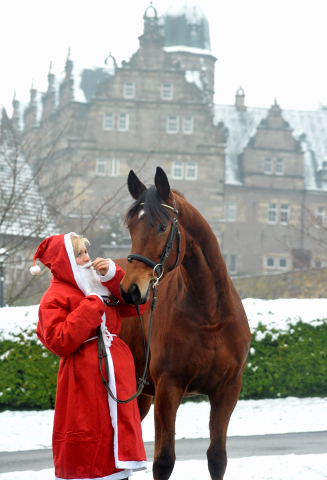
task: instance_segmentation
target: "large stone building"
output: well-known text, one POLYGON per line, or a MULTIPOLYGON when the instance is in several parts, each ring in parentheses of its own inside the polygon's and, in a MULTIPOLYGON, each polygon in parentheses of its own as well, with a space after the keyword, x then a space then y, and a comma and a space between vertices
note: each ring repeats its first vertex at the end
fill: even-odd
MULTIPOLYGON (((57 178, 70 177, 68 188, 57 189, 61 196, 77 197, 73 210, 60 212, 80 231, 87 227, 90 218, 97 218, 98 244, 108 245, 110 221, 115 212, 124 212, 131 201, 125 186, 128 170, 139 171, 144 183, 152 183, 157 164, 167 172, 172 187, 182 191, 188 200, 195 205, 211 225, 219 241, 231 275, 270 273, 306 267, 326 266, 326 256, 319 243, 310 237, 324 233, 327 191, 327 112, 282 111, 276 102, 270 109, 247 107, 242 88, 237 91, 234 105, 214 105, 214 76, 216 59, 211 50, 208 21, 194 0, 174 1, 161 19, 152 5, 144 12, 144 32, 139 38, 139 49, 118 68, 113 56, 109 55, 104 66, 78 68, 68 56, 63 79, 57 80, 50 70, 48 89, 43 95, 32 88, 30 103, 25 111, 22 135, 25 148, 35 167, 47 160, 47 168, 39 182, 45 189, 57 178)), ((15 101, 13 121, 18 129, 19 118, 18 105, 15 101)))

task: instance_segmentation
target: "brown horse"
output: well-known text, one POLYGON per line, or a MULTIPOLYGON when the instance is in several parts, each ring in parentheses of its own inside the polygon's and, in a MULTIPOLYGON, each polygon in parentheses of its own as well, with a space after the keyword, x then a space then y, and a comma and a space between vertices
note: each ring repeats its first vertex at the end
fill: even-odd
MULTIPOLYGON (((129 191, 136 201, 125 215, 132 240, 132 254, 124 265, 126 273, 121 283, 121 290, 124 300, 129 303, 142 304, 149 299, 154 278, 161 274, 162 267, 157 267, 153 273, 153 265, 165 262, 163 275, 159 282, 150 346, 150 357, 148 383, 138 400, 142 419, 147 415, 154 395, 155 427, 155 450, 153 466, 153 479, 158 480, 167 480, 174 469, 175 455, 174 444, 176 413, 183 397, 198 394, 208 395, 211 404, 210 423, 210 444, 207 453, 209 471, 213 480, 223 480, 227 463, 226 448, 226 436, 228 424, 241 390, 241 376, 245 366, 251 337, 247 319, 240 299, 229 277, 215 236, 205 219, 179 192, 171 190, 166 174, 158 166, 155 177, 155 186, 146 187, 131 170, 128 179, 129 191), (166 250, 167 259, 161 257, 167 243, 173 244, 170 252, 166 250), (177 224, 177 219, 180 232, 180 243, 177 224), (177 235, 171 234, 176 229, 177 235)), ((144 365, 143 341, 137 319, 130 319, 123 322, 121 337, 130 346, 135 361, 137 378, 142 376, 144 365)), ((143 318, 147 341, 150 313, 150 307, 143 318)))

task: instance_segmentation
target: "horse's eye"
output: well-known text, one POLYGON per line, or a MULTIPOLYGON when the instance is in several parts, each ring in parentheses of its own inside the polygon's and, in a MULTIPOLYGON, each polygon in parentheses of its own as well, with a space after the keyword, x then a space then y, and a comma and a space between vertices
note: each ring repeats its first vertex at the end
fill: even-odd
POLYGON ((159 224, 157 227, 157 233, 162 234, 163 232, 164 234, 167 229, 167 225, 163 224, 159 224))

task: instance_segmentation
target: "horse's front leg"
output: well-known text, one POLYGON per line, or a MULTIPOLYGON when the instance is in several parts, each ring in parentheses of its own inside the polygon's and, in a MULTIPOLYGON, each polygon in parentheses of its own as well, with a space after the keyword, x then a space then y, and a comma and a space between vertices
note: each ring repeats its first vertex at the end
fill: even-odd
POLYGON ((170 477, 174 467, 175 461, 175 423, 177 410, 183 397, 183 393, 182 388, 176 385, 175 381, 171 379, 168 375, 163 375, 156 384, 155 393, 154 409, 155 431, 155 446, 153 466, 153 476, 154 480, 166 480, 170 477))
POLYGON ((207 451, 208 465, 209 470, 212 480, 222 480, 226 469, 227 463, 226 444, 228 424, 232 413, 238 400, 241 388, 241 377, 237 378, 216 393, 209 395, 209 399, 211 404, 210 421, 210 444, 207 451))

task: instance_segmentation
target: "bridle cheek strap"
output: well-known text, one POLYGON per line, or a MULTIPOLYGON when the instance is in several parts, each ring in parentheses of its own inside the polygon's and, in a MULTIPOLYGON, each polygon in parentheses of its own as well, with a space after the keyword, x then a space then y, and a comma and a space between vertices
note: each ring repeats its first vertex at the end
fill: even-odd
POLYGON ((142 255, 132 253, 127 256, 127 259, 130 263, 133 259, 139 261, 145 264, 154 269, 159 265, 162 267, 162 273, 164 264, 169 255, 174 243, 175 236, 177 236, 177 254, 176 261, 174 265, 170 270, 171 271, 176 267, 179 261, 181 250, 181 235, 178 226, 178 222, 177 215, 178 211, 176 208, 176 202, 174 208, 168 205, 162 204, 165 207, 169 208, 173 210, 176 216, 172 220, 172 224, 170 232, 165 246, 159 262, 155 262, 152 260, 142 255))

